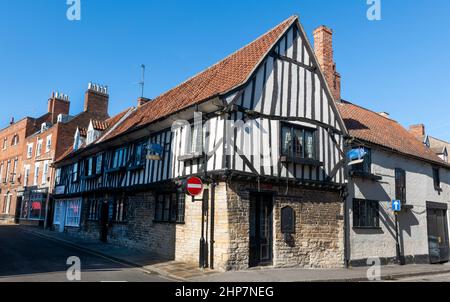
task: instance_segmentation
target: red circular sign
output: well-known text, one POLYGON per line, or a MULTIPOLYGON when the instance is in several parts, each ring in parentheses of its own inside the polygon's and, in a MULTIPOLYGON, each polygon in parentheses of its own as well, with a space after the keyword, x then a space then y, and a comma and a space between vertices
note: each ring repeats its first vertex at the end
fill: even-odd
POLYGON ((188 179, 187 184, 187 189, 188 193, 192 196, 198 196, 203 190, 203 183, 201 179, 197 177, 192 177, 188 179))

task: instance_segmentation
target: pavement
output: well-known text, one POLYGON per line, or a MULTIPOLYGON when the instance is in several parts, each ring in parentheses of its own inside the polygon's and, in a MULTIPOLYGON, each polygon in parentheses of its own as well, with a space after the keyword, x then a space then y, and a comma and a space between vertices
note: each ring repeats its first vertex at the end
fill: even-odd
MULTIPOLYGON (((64 272, 63 277, 57 274, 56 279, 65 277, 67 255, 82 255, 84 265, 82 271, 95 272, 100 275, 93 274, 90 279, 97 280, 158 281, 211 282, 363 282, 368 281, 368 267, 345 269, 319 269, 285 268, 281 269, 269 268, 258 268, 240 271, 221 272, 209 270, 201 270, 196 265, 161 259, 149 252, 122 247, 94 240, 80 239, 56 232, 46 231, 40 228, 18 226, 0 227, 0 281, 21 280, 15 277, 30 274, 38 274, 36 279, 40 281, 39 274, 46 274, 53 272, 64 272)), ((380 271, 382 281, 399 281, 418 282, 424 280, 430 280, 450 282, 450 263, 449 264, 431 265, 381 266, 380 271)))

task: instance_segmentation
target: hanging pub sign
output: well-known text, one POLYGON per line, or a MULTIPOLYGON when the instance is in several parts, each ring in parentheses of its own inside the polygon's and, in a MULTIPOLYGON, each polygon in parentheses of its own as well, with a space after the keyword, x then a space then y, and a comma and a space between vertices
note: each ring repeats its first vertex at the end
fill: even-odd
POLYGON ((157 161, 162 160, 163 154, 163 146, 159 144, 149 144, 147 147, 148 154, 147 155, 147 159, 149 160, 153 160, 157 161))
POLYGON ((361 147, 362 148, 355 148, 351 150, 347 153, 347 157, 349 161, 348 167, 349 166, 350 166, 363 163, 364 162, 364 158, 368 153, 366 149, 361 147))

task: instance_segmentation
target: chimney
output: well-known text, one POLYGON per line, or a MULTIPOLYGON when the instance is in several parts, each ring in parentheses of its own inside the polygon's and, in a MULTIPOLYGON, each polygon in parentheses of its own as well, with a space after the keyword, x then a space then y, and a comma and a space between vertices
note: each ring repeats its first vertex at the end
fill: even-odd
POLYGON ((88 86, 88 89, 85 94, 84 112, 88 112, 96 114, 100 117, 107 118, 109 117, 108 112, 109 96, 108 91, 108 87, 90 82, 88 86))
POLYGON ((10 121, 10 125, 13 125, 15 122, 15 120, 13 116, 10 121))
POLYGON ((390 119, 390 114, 386 112, 381 112, 378 114, 386 118, 390 119))
POLYGON ((152 101, 152 99, 149 99, 144 97, 140 97, 139 99, 138 97, 138 107, 140 107, 152 101))
POLYGON ((333 96, 335 100, 339 102, 341 99, 341 78, 340 74, 336 72, 336 65, 333 58, 334 54, 333 47, 333 31, 325 26, 322 25, 314 31, 314 47, 316 56, 319 64, 321 68, 324 73, 326 80, 331 90, 333 96))
POLYGON ((411 125, 409 128, 409 132, 417 138, 415 139, 421 140, 419 141, 424 142, 425 138, 425 125, 423 124, 420 124, 416 125, 411 125))
POLYGON ((48 111, 51 115, 51 122, 52 124, 56 124, 58 120, 58 116, 61 114, 68 115, 70 110, 70 103, 69 96, 58 92, 53 92, 51 97, 48 102, 48 111))

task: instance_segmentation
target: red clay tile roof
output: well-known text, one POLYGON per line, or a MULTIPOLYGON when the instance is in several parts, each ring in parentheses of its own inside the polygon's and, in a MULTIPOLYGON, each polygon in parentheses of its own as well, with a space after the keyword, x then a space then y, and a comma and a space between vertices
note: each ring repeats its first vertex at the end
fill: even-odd
POLYGON ((207 100, 219 95, 224 94, 245 83, 257 67, 278 40, 291 25, 298 20, 298 17, 292 16, 253 42, 229 56, 223 60, 158 97, 153 101, 142 106, 132 114, 116 129, 104 139, 107 140, 119 135, 133 130, 141 126, 147 125, 157 120, 165 117, 176 112, 207 100))
POLYGON ((379 114, 348 102, 342 100, 337 106, 349 132, 350 136, 360 140, 375 144, 398 152, 404 154, 434 162, 440 165, 449 166, 438 157, 422 143, 418 140, 408 131, 397 122, 388 118, 384 117, 379 114))
POLYGON ((107 121, 92 120, 93 126, 95 130, 104 131, 104 130, 108 129, 109 126, 107 121))

